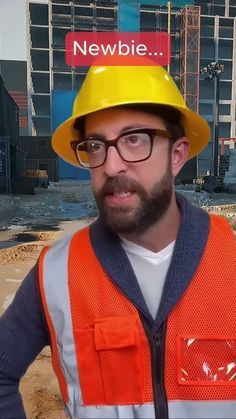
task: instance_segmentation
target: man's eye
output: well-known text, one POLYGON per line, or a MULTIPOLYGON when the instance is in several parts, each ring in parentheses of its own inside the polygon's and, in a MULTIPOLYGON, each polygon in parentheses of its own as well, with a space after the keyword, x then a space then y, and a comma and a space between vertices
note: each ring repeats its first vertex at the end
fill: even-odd
POLYGON ((101 151, 102 147, 102 144, 100 143, 95 142, 91 142, 87 144, 87 152, 88 152, 92 153, 101 151))
POLYGON ((139 136, 135 135, 131 135, 133 136, 129 136, 127 139, 131 144, 135 144, 139 142, 140 140, 139 136))
POLYGON ((141 134, 131 134, 124 137, 124 141, 127 145, 134 146, 141 146, 146 144, 149 140, 149 139, 148 135, 144 133, 139 133, 141 134))

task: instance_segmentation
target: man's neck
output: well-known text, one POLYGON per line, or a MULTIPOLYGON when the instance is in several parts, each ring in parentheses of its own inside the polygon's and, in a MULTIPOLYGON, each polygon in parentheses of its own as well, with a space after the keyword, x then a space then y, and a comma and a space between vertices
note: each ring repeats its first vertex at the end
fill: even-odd
POLYGON ((159 221, 144 232, 139 234, 133 233, 121 236, 124 238, 136 244, 154 252, 159 252, 175 240, 177 236, 179 228, 180 222, 181 217, 179 208, 177 204, 175 194, 172 199, 171 203, 168 209, 164 215, 159 221))

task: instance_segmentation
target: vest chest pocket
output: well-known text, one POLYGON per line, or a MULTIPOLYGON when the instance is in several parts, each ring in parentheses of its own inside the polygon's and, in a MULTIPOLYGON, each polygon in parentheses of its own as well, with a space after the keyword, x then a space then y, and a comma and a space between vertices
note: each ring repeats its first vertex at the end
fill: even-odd
POLYGON ((206 386, 229 385, 236 385, 236 336, 231 337, 223 336, 179 336, 178 339, 177 362, 178 374, 178 383, 184 385, 202 385, 206 386))
POLYGON ((137 318, 134 316, 126 316, 128 317, 96 318, 94 328, 76 331, 77 348, 77 352, 79 368, 79 375, 84 405, 94 405, 109 404, 113 405, 126 404, 141 404, 144 400, 144 382, 143 363, 139 339, 137 324, 137 318))

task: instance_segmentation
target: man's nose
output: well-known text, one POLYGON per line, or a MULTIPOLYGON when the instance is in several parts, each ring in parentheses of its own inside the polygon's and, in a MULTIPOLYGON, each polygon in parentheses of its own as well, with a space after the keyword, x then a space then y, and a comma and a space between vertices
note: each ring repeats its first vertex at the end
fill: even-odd
POLYGON ((127 163, 123 160, 119 154, 118 150, 113 146, 110 146, 107 151, 107 155, 106 160, 104 164, 104 170, 106 174, 110 177, 116 176, 118 173, 125 172, 127 167, 127 163))

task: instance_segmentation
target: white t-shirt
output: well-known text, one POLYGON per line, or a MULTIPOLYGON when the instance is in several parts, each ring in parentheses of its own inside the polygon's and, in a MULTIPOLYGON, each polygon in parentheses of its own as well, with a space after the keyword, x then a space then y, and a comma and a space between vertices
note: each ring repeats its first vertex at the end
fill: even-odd
POLYGON ((132 266, 147 305, 154 319, 155 319, 159 306, 167 273, 169 268, 174 248, 175 240, 159 252, 156 253, 131 242, 121 237, 121 244, 132 266))

